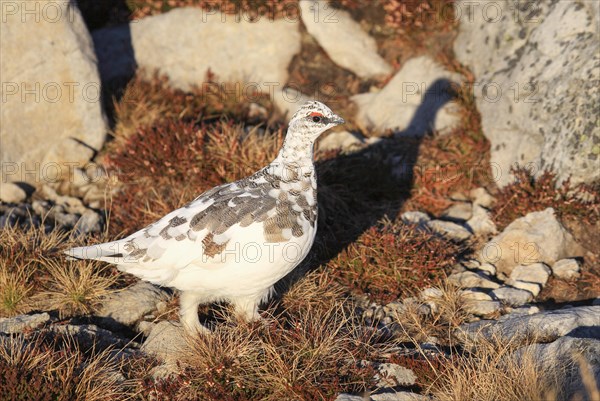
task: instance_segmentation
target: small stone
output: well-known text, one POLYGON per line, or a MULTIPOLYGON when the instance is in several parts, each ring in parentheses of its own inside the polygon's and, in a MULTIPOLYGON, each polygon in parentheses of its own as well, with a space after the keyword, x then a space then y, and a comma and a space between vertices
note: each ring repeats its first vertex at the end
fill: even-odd
POLYGON ((495 313, 499 311, 501 307, 500 302, 491 300, 483 300, 477 301, 467 302, 464 306, 465 311, 474 315, 479 316, 487 316, 495 313))
POLYGON ((406 308, 405 307, 402 303, 398 301, 394 301, 394 302, 389 303, 383 307, 385 313, 389 316, 393 316, 397 314, 401 314, 405 312, 406 308))
POLYGON ((556 277, 561 279, 568 280, 575 279, 580 277, 580 266, 579 262, 575 259, 561 259, 555 263, 552 267, 552 272, 556 277))
POLYGON ((529 291, 512 287, 507 286, 503 286, 492 291, 492 295, 496 298, 505 302, 510 305, 514 306, 518 306, 523 305, 529 302, 533 299, 533 294, 529 291))
POLYGON ((359 147, 365 143, 364 139, 361 135, 349 132, 344 130, 345 131, 333 132, 331 133, 318 142, 318 147, 319 151, 326 151, 339 149, 344 150, 348 150, 355 149, 359 147))
POLYGON ((101 222, 102 220, 100 215, 92 210, 88 208, 79 219, 75 225, 74 230, 80 235, 91 233, 97 233, 101 231, 101 222))
POLYGON ((433 231, 441 235, 449 238, 454 240, 463 241, 471 237, 472 233, 468 229, 461 225, 452 222, 439 220, 432 220, 427 222, 427 226, 433 231))
POLYGON ((344 393, 340 394, 339 394, 335 400, 336 401, 365 401, 364 397, 357 395, 355 395, 344 393))
POLYGON ((496 268, 493 264, 489 263, 482 263, 479 267, 478 269, 486 273, 491 276, 495 276, 496 274, 496 268))
POLYGON ((469 202, 472 200, 463 192, 454 192, 449 196, 451 200, 459 202, 469 202))
POLYGON ((467 271, 457 274, 453 274, 448 277, 448 281, 453 284, 462 288, 482 288, 495 289, 500 287, 500 285, 486 277, 484 274, 477 273, 469 271, 467 271))
POLYGON ((472 210, 473 209, 471 204, 466 202, 459 202, 451 206, 442 213, 441 218, 452 221, 464 222, 470 219, 473 215, 472 210))
POLYGON ((509 277, 507 284, 517 288, 529 291, 536 297, 545 285, 550 277, 551 271, 544 263, 535 263, 530 265, 519 265, 514 268, 509 277))
POLYGON ((494 204, 495 200, 493 196, 489 194, 485 188, 481 187, 470 190, 469 195, 474 205, 478 205, 488 209, 494 204))
POLYGON ((395 391, 392 393, 387 392, 376 394, 372 394, 369 401, 432 401, 429 397, 414 393, 401 391, 395 391))
POLYGON ((493 263, 499 272, 509 276, 515 266, 542 262, 552 266, 557 260, 584 255, 584 249, 576 243, 573 237, 558 220, 552 208, 548 208, 543 211, 532 212, 514 221, 506 227, 503 232, 491 239, 481 250, 479 261, 493 263))
POLYGON ((470 270, 476 270, 480 269, 481 264, 478 260, 472 259, 468 260, 466 260, 461 262, 462 265, 466 268, 470 270))
POLYGON ((24 331, 34 329, 39 327, 49 322, 51 319, 49 314, 44 312, 44 313, 35 314, 31 315, 19 315, 14 317, 6 318, 0 318, 0 333, 11 334, 20 333, 24 331))
POLYGON ((147 282, 141 281, 123 290, 114 293, 106 297, 103 301, 97 316, 110 319, 120 324, 130 326, 139 321, 147 314, 156 310, 159 303, 167 301, 169 297, 168 293, 164 290, 155 286, 147 282))
POLYGON ((90 180, 90 178, 89 178, 84 170, 79 168, 74 168, 73 173, 70 177, 70 182, 73 186, 78 187, 82 187, 89 184, 90 180))
POLYGON ((414 385, 416 382, 416 377, 412 370, 396 364, 390 363, 382 363, 377 366, 378 373, 374 376, 378 387, 394 387, 399 386, 408 387, 414 385))
POLYGON ((429 287, 422 290, 420 295, 422 299, 426 300, 431 299, 439 299, 443 297, 443 292, 438 288, 429 287))
POLYGON ((402 213, 401 218, 404 224, 411 224, 420 225, 428 222, 431 220, 427 214, 422 212, 416 211, 407 211, 407 212, 402 213))
POLYGON ((482 291, 479 291, 467 289, 461 291, 461 295, 465 301, 491 301, 492 297, 486 293, 482 291))
POLYGON ((159 359, 164 361, 167 365, 176 369, 178 355, 188 348, 183 327, 170 321, 161 321, 153 325, 147 338, 141 348, 142 351, 159 359))
POLYGON ((479 205, 473 205, 472 211, 472 215, 465 224, 471 229, 471 231, 479 235, 497 234, 497 228, 495 224, 491 218, 488 210, 479 205))
POLYGON ((0 182, 0 201, 7 203, 14 203, 14 204, 22 202, 27 198, 27 194, 22 188, 17 185, 13 183, 7 182, 0 182))
POLYGON ((307 95, 291 87, 286 87, 281 89, 275 90, 273 97, 273 102, 277 108, 284 117, 288 121, 298 110, 304 103, 314 99, 307 95))
POLYGON ((268 118, 268 113, 267 109, 263 106, 254 102, 249 104, 248 117, 250 119, 254 119, 263 120, 267 118, 268 118))

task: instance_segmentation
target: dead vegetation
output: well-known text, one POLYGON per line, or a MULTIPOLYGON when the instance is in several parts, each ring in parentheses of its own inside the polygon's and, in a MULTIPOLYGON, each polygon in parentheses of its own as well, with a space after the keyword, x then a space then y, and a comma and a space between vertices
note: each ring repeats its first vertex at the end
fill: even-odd
MULTIPOLYGON (((81 263, 67 262, 60 251, 67 246, 75 244, 74 239, 70 238, 68 233, 57 230, 48 231, 43 224, 41 226, 24 229, 14 226, 7 226, 0 230, 0 317, 12 316, 36 310, 58 311, 61 316, 70 316, 91 313, 102 297, 118 284, 118 276, 114 274, 115 269, 92 261, 81 263)), ((93 241, 99 241, 100 239, 89 238, 93 241)))
POLYGON ((57 336, 47 333, 45 334, 36 334, 27 338, 22 335, 0 338, 0 387, 2 391, 0 398, 4 400, 19 400, 96 401, 129 399, 130 391, 120 377, 117 363, 110 356, 110 350, 99 351, 82 349, 72 337, 57 336))

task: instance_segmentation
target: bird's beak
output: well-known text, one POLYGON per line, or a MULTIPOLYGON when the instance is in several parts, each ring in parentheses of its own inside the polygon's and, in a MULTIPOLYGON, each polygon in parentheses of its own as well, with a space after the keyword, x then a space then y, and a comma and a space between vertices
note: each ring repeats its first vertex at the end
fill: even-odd
POLYGON ((330 118, 330 123, 337 125, 344 124, 345 122, 346 121, 342 118, 336 115, 332 118, 330 118))

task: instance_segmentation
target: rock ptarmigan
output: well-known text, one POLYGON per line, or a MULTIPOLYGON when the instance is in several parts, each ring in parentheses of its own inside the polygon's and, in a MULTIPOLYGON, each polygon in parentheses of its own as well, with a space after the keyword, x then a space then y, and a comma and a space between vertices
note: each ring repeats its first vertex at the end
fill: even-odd
POLYGON ((115 264, 118 269, 155 284, 180 290, 180 321, 186 329, 193 332, 205 329, 198 320, 198 304, 225 300, 234 305, 237 313, 249 320, 258 318, 258 306, 271 295, 274 284, 297 266, 306 256, 314 241, 317 225, 317 187, 313 156, 313 146, 316 139, 326 130, 345 122, 325 105, 315 100, 304 104, 292 117, 282 149, 272 163, 249 177, 211 189, 184 206, 168 214, 156 222, 121 240, 85 247, 74 248, 65 252, 72 258, 99 260, 115 264))

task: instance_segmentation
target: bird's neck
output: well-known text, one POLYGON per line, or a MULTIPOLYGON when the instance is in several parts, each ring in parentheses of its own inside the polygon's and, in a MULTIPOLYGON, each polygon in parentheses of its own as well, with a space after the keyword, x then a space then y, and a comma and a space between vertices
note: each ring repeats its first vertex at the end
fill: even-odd
POLYGON ((283 145, 275 161, 277 163, 284 165, 292 165, 304 168, 313 168, 313 149, 314 141, 296 134, 295 136, 293 132, 288 132, 283 145))

